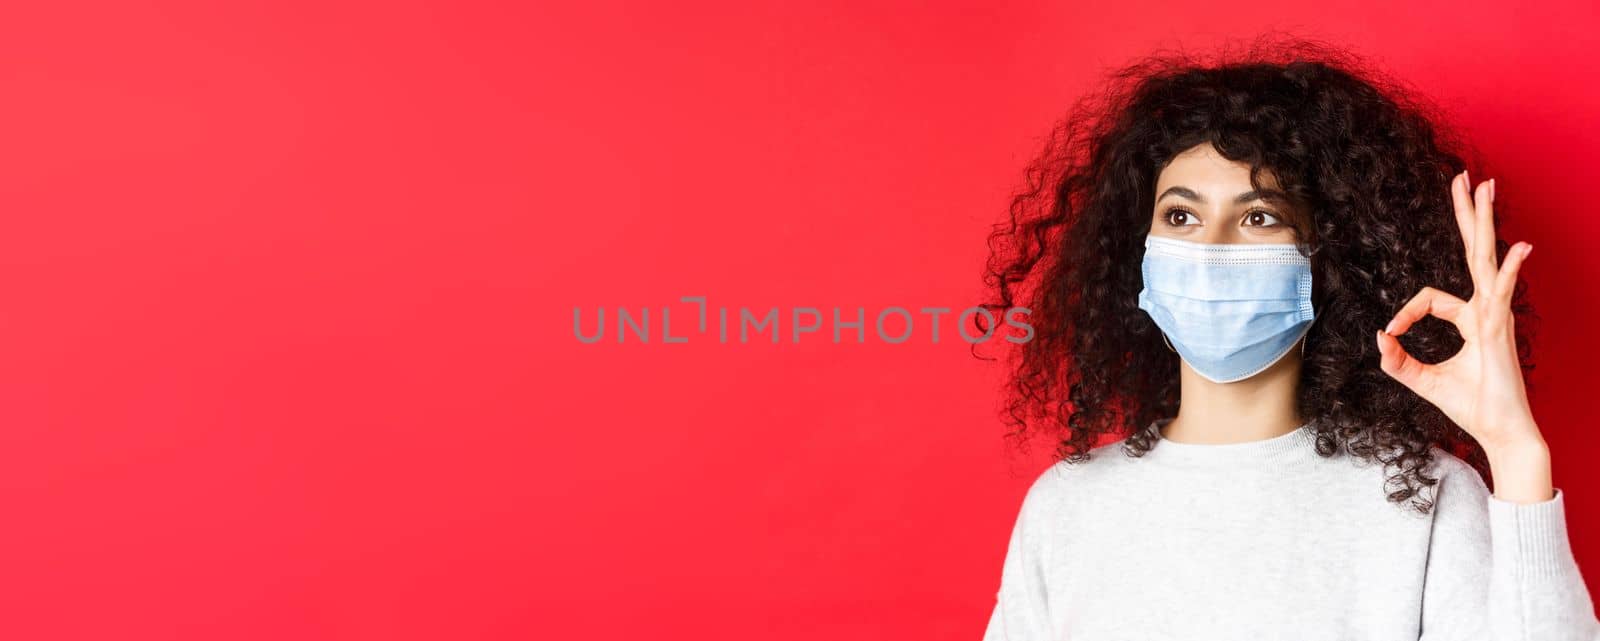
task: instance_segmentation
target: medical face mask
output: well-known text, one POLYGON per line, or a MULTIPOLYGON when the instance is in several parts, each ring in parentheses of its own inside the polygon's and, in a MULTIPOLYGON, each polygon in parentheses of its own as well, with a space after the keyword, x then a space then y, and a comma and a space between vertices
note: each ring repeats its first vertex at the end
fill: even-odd
POLYGON ((1283 357, 1309 330, 1314 319, 1312 301, 1312 274, 1309 259, 1299 252, 1295 244, 1212 244, 1147 235, 1142 266, 1144 287, 1138 296, 1138 307, 1146 311, 1165 335, 1170 346, 1200 375, 1219 384, 1253 377, 1283 357))

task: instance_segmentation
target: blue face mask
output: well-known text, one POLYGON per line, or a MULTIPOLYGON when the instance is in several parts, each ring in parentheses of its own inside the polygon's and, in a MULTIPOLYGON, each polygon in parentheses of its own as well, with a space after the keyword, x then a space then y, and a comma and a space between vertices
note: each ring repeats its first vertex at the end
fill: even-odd
POLYGON ((1144 289, 1138 294, 1138 307, 1146 311, 1165 335, 1170 346, 1201 376, 1220 384, 1253 377, 1283 357, 1309 330, 1314 319, 1312 301, 1312 275, 1309 258, 1301 254, 1295 244, 1212 244, 1147 235, 1142 266, 1144 289))

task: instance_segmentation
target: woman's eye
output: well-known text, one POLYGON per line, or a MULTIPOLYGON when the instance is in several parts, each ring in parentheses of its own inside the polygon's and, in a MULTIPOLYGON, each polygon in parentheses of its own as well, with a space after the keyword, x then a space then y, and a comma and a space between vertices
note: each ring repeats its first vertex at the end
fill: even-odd
POLYGON ((1245 215, 1246 226, 1270 226, 1280 224, 1281 220, 1272 213, 1262 210, 1253 210, 1245 215))
POLYGON ((1198 219, 1190 213, 1184 210, 1174 208, 1167 211, 1166 216, 1168 225, 1181 226, 1195 224, 1199 224, 1198 219))

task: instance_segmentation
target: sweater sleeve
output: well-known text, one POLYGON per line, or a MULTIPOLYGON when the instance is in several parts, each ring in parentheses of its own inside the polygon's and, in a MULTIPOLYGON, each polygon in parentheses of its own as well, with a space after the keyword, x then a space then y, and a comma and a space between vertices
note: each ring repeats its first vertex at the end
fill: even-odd
POLYGON ((1527 504, 1504 501, 1492 496, 1476 470, 1454 458, 1441 476, 1435 497, 1435 512, 1423 593, 1421 641, 1471 640, 1490 641, 1600 641, 1600 628, 1590 595, 1570 548, 1564 515, 1564 497, 1559 487, 1549 501, 1527 504))
POLYGON ((1049 539, 1042 527, 1051 519, 1047 513, 1051 502, 1047 496, 1047 480, 1054 472, 1053 468, 1037 478, 1026 494, 1011 531, 994 606, 982 641, 1044 641, 1051 638, 1047 587, 1045 580, 1044 545, 1049 539))

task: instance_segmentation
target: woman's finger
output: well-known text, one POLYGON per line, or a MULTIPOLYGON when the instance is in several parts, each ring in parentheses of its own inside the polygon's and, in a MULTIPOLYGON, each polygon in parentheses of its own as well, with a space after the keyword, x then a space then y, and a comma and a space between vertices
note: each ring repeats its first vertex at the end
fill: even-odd
POLYGON ((1473 245, 1477 263, 1474 273, 1475 288, 1486 294, 1490 294, 1496 272, 1496 252, 1492 204, 1492 196, 1493 180, 1481 182, 1474 190, 1473 197, 1474 202, 1475 230, 1473 245))
POLYGON ((1402 384, 1420 395, 1422 394, 1422 383, 1429 369, 1436 366, 1424 363, 1409 355, 1400 344, 1396 337, 1380 330, 1376 334, 1380 355, 1380 369, 1402 384))
POLYGON ((1455 215, 1462 241, 1469 268, 1473 267, 1473 245, 1472 240, 1476 233, 1474 225, 1474 217, 1470 192, 1470 180, 1467 172, 1463 171, 1455 176, 1450 187, 1455 215))
POLYGON ((1494 288, 1496 307, 1509 307, 1516 280, 1521 264, 1531 251, 1531 243, 1519 242, 1509 250, 1496 276, 1494 288))
POLYGON ((1405 304, 1395 315, 1383 331, 1392 337, 1404 334, 1413 323, 1428 315, 1432 315, 1455 324, 1456 319, 1466 302, 1450 293, 1429 286, 1424 287, 1405 304))

